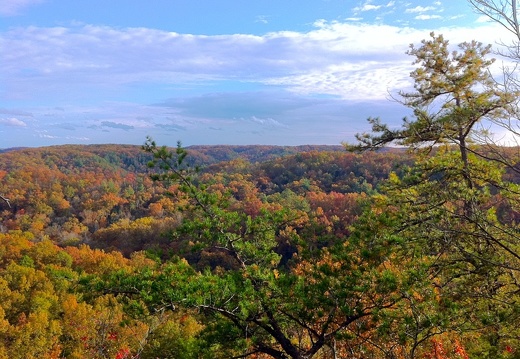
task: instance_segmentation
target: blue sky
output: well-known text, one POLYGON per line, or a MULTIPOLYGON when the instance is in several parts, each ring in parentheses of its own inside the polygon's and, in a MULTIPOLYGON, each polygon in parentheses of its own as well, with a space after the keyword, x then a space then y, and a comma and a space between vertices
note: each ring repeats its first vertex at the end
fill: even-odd
POLYGON ((367 130, 366 117, 377 116, 397 126, 404 115, 408 115, 407 109, 390 99, 397 91, 410 89, 411 58, 405 54, 410 43, 417 44, 431 32, 441 33, 454 44, 475 39, 487 44, 507 39, 508 33, 495 24, 483 21, 464 0, 429 1, 371 0, 261 0, 110 0, 0 0, 0 147, 111 143, 142 144, 148 134, 161 144, 174 145, 179 139, 184 144, 265 144, 288 145, 311 144, 339 144, 343 141, 352 141, 355 133, 367 130))

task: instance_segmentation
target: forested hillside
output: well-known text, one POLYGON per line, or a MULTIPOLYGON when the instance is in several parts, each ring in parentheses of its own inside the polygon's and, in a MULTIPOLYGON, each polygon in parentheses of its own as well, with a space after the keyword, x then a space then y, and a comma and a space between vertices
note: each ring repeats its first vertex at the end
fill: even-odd
MULTIPOLYGON (((247 157, 232 148, 220 147, 199 149, 160 149, 148 143, 147 151, 139 146, 64 146, 15 150, 0 154, 2 201, 0 244, 1 325, 1 354, 7 358, 157 358, 227 358, 249 353, 254 357, 284 357, 276 342, 287 335, 295 336, 286 350, 315 351, 315 357, 326 358, 354 353, 349 357, 406 357, 428 358, 441 350, 448 359, 480 349, 488 339, 475 334, 467 338, 455 327, 464 325, 466 312, 453 302, 448 309, 417 264, 396 256, 392 244, 400 246, 398 237, 365 242, 380 229, 394 225, 395 219, 376 218, 393 205, 379 196, 393 186, 386 178, 409 178, 416 158, 401 150, 356 154, 324 147, 307 151, 294 148, 247 147, 247 157), (334 348, 312 338, 336 335, 334 348), (158 172, 148 164, 156 161, 168 165, 158 172), (270 333, 274 324, 284 328, 265 337, 261 328, 270 333), (218 161, 223 152, 229 160, 218 161)), ((504 357, 511 357, 515 351, 512 339, 499 344, 504 357)), ((504 220, 516 221, 515 212, 500 206, 504 220)), ((508 178, 515 182, 515 171, 509 171, 508 178)), ((516 149, 506 151, 513 157, 516 149)))
POLYGON ((457 51, 449 51, 447 39, 434 34, 408 52, 419 66, 410 74, 415 83, 412 92, 400 92, 401 102, 415 114, 400 127, 390 126, 378 118, 368 118, 373 130, 357 135, 357 142, 340 148, 324 146, 284 147, 257 146, 165 147, 148 137, 143 146, 66 146, 11 150, 0 155, 0 358, 234 358, 465 359, 472 358, 501 359, 520 358, 520 148, 499 146, 484 123, 491 123, 519 136, 511 122, 517 116, 519 92, 497 83, 490 74, 489 48, 476 41, 460 44, 457 51))
MULTIPOLYGON (((11 358, 46 357, 189 358, 204 355, 211 357, 226 357, 245 344, 237 342, 225 349, 201 334, 211 324, 190 309, 172 310, 125 291, 104 288, 115 276, 150 273, 150 269, 164 271, 182 258, 196 270, 229 270, 237 267, 232 257, 220 250, 202 246, 199 228, 191 228, 186 219, 199 215, 177 181, 154 181, 149 177, 153 171, 146 165, 154 158, 139 146, 64 146, 13 150, 0 154, 0 171, 2 195, 9 201, 1 201, 1 270, 2 300, 0 305, 4 328, 0 333, 3 356, 11 358)), ((328 147, 283 148, 263 146, 242 148, 220 146, 188 149, 187 163, 200 166, 195 179, 213 199, 209 200, 212 206, 218 203, 228 213, 241 213, 240 218, 230 219, 233 232, 246 224, 242 220, 253 221, 265 231, 273 222, 277 223, 271 248, 278 257, 277 271, 286 270, 305 240, 305 248, 321 248, 349 235, 352 222, 360 215, 365 199, 392 170, 401 171, 411 160, 400 151, 358 155, 328 147)))
MULTIPOLYGON (((48 237, 56 243, 65 244, 92 242, 109 232, 108 227, 132 223, 145 217, 166 221, 177 212, 173 197, 164 195, 170 188, 161 183, 154 183, 149 176, 150 170, 146 164, 153 158, 138 146, 99 145, 95 146, 64 146, 17 150, 4 153, 0 156, 0 174, 2 182, 2 194, 10 201, 0 203, 2 210, 1 224, 4 231, 15 230, 29 231, 38 238, 48 237)), ((251 186, 243 189, 243 197, 249 196, 248 191, 256 191, 266 196, 313 193, 337 194, 357 193, 369 191, 394 168, 406 162, 394 155, 369 154, 362 156, 336 151, 338 148, 322 146, 320 151, 300 152, 309 148, 250 146, 243 148, 216 146, 190 149, 187 161, 193 166, 198 166, 204 177, 231 180, 238 186, 251 186)), ((306 200, 294 198, 304 207, 306 200)), ((102 241, 97 245, 104 246, 111 241, 102 241)), ((131 251, 127 243, 124 247, 131 251)))

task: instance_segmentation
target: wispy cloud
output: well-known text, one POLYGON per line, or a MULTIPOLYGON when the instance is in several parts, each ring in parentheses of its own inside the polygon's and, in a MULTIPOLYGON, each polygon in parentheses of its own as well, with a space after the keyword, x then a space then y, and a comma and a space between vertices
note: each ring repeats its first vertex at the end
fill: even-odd
POLYGON ((255 22, 264 24, 268 24, 270 22, 268 21, 269 17, 265 15, 258 15, 256 18, 255 22))
POLYGON ((91 138, 87 137, 82 137, 70 136, 66 136, 65 139, 70 140, 76 141, 87 142, 91 141, 91 138))
POLYGON ((0 114, 4 114, 16 116, 33 117, 33 114, 29 112, 21 110, 10 109, 0 108, 0 114))
POLYGON ((126 125, 126 124, 108 121, 102 121, 101 124, 102 127, 108 127, 110 128, 121 129, 126 131, 134 129, 134 126, 126 125))
POLYGON ((13 16, 18 14, 24 9, 30 6, 43 2, 45 0, 2 0, 0 3, 0 16, 13 16))
POLYGON ((374 5, 372 0, 367 0, 365 3, 360 6, 354 8, 353 11, 358 12, 374 11, 379 10, 383 8, 389 8, 394 6, 395 5, 395 1, 390 1, 386 4, 382 5, 374 5))
POLYGON ((37 137, 39 137, 43 139, 57 139, 60 137, 58 136, 50 135, 47 130, 42 130, 44 131, 36 131, 37 135, 37 137))
POLYGON ((440 19, 443 17, 439 15, 429 15, 423 14, 415 17, 416 20, 427 20, 440 19))
MULTIPOLYGON (((240 34, 215 36, 184 34, 148 28, 122 28, 88 25, 64 27, 17 27, 0 34, 0 67, 2 71, 2 98, 5 103, 23 103, 33 100, 48 103, 48 107, 15 109, 0 108, 1 126, 11 126, 10 131, 34 131, 36 137, 48 139, 96 138, 98 142, 119 140, 117 134, 124 132, 125 142, 140 143, 147 134, 175 137, 180 133, 190 138, 219 131, 221 143, 235 143, 243 138, 236 133, 251 133, 252 128, 261 140, 262 131, 269 131, 272 141, 299 143, 320 142, 320 133, 334 133, 337 144, 347 135, 336 130, 348 120, 350 131, 359 132, 366 115, 377 115, 375 104, 387 103, 390 94, 411 87, 409 76, 413 62, 405 53, 409 45, 428 37, 429 30, 367 23, 357 17, 345 22, 318 20, 308 32, 280 31, 257 35, 240 34), (308 135, 289 135, 303 123, 307 126, 308 135), (135 101, 123 99, 122 93, 135 101)), ((494 43, 501 29, 489 23, 478 28, 454 27, 437 29, 436 33, 449 32, 450 43, 455 44, 475 38, 485 43, 494 43)), ((439 15, 423 14, 418 10, 411 13, 423 21, 439 15)), ((394 6, 389 2, 379 6, 394 6)))
POLYGON ((155 125, 156 127, 166 131, 184 131, 187 129, 183 126, 182 126, 172 123, 174 124, 157 124, 155 125))
POLYGON ((381 5, 373 5, 372 2, 374 1, 370 0, 366 0, 363 4, 359 6, 354 8, 353 10, 357 12, 359 11, 363 12, 368 11, 372 11, 380 9, 383 6, 381 5))
POLYGON ((254 123, 259 124, 264 127, 270 128, 289 127, 282 123, 272 118, 261 118, 254 116, 252 116, 249 120, 254 123))
POLYGON ((366 4, 359 8, 357 9, 360 11, 371 11, 380 9, 383 6, 379 5, 366 4))
POLYGON ((482 15, 483 16, 479 16, 476 21, 478 22, 476 23, 488 23, 492 22, 488 16, 482 15))
MULTIPOLYGON (((353 87, 346 75, 360 67, 364 68, 369 80, 371 68, 377 70, 390 64, 388 75, 404 61, 410 62, 404 54, 409 43, 416 42, 428 36, 428 31, 384 25, 372 25, 350 22, 322 22, 315 23, 315 29, 306 33, 292 32, 273 32, 263 36, 243 35, 231 35, 209 36, 187 35, 145 28, 133 28, 119 29, 99 26, 40 28, 31 27, 13 29, 0 35, 0 64, 4 71, 5 98, 16 99, 36 97, 43 99, 57 92, 66 93, 70 99, 90 97, 95 98, 107 91, 113 91, 140 83, 154 83, 166 86, 195 86, 224 80, 266 84, 282 83, 290 88, 294 85, 298 91, 302 91, 302 78, 314 78, 307 92, 312 92, 316 83, 338 80, 335 84, 336 94, 349 99, 353 92, 340 89, 353 87)), ((491 38, 489 32, 483 31, 478 37, 484 42, 491 38)), ((450 29, 451 42, 457 41, 457 29, 450 29)), ((419 15, 418 20, 436 19, 436 15, 419 15)), ((391 77, 378 79, 385 90, 391 77)), ((365 88, 361 81, 357 86, 365 88)))
POLYGON ((407 13, 420 13, 435 10, 435 7, 429 6, 425 7, 421 6, 417 6, 414 8, 409 8, 404 11, 407 13))
POLYGON ((11 118, 0 118, 0 125, 12 126, 17 127, 26 127, 27 125, 25 122, 17 118, 13 117, 11 118))

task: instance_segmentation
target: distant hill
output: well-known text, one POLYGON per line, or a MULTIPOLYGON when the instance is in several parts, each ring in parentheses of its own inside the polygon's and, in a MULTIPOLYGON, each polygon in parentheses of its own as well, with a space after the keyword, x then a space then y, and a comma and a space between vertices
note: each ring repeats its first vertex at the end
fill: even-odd
MULTIPOLYGON (((263 145, 194 145, 185 147, 189 154, 188 161, 193 165, 205 166, 240 158, 252 163, 259 163, 290 155, 307 152, 346 152, 342 145, 311 145, 289 146, 263 145)), ((82 153, 91 156, 97 156, 98 160, 127 167, 134 171, 136 167, 145 166, 150 157, 139 145, 107 144, 95 144, 93 145, 63 145, 39 147, 16 147, 0 149, 0 154, 23 151, 26 155, 43 156, 59 153, 72 155, 82 153)), ((400 152, 400 149, 383 149, 377 152, 400 152)))
POLYGON ((11 148, 0 149, 0 153, 2 153, 14 151, 24 149, 28 147, 13 147, 11 148))
MULTIPOLYGON (((99 166, 103 164, 110 166, 120 167, 125 170, 140 172, 147 171, 147 162, 151 159, 150 155, 144 152, 139 145, 97 144, 95 145, 64 145, 32 148, 26 147, 9 148, 0 150, 0 155, 16 154, 31 157, 35 160, 38 158, 47 164, 56 162, 57 167, 73 165, 81 166, 89 164, 99 166)), ((321 152, 328 152, 345 151, 342 146, 311 145, 297 146, 281 146, 259 145, 238 146, 230 145, 198 145, 186 147, 189 155, 187 159, 191 165, 206 166, 240 158, 252 163, 264 162, 273 159, 304 152, 314 151, 321 152)), ((5 160, 0 159, 1 169, 7 170, 5 160)))
POLYGON ((219 145, 213 146, 205 145, 187 146, 186 150, 200 161, 200 163, 206 165, 241 158, 253 163, 259 162, 263 162, 277 158, 304 152, 316 151, 319 152, 328 152, 345 151, 342 146, 320 145, 283 146, 265 145, 247 145, 243 146, 231 145, 219 145))

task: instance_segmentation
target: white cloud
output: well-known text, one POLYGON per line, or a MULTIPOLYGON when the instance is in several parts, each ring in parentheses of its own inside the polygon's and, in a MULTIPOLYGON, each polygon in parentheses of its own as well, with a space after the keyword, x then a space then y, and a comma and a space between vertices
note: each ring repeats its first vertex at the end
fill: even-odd
POLYGON ((479 16, 476 21, 478 23, 488 23, 493 21, 487 16, 483 15, 481 16, 479 16))
POLYGON ((409 87, 410 83, 408 75, 412 68, 407 60, 400 63, 378 63, 370 62, 355 65, 346 63, 342 65, 332 66, 326 69, 319 70, 300 75, 275 78, 266 81, 266 83, 273 85, 284 85, 296 92, 302 94, 326 94, 334 96, 340 96, 346 100, 357 101, 384 100, 389 98, 389 92, 395 92, 396 89, 404 89, 409 87), (358 86, 361 82, 364 86, 358 86))
POLYGON ((68 140, 79 141, 83 142, 87 142, 91 141, 91 138, 87 137, 83 137, 69 136, 64 137, 68 140))
POLYGON ((257 15, 255 22, 259 23, 268 24, 269 20, 268 22, 268 17, 264 15, 259 15, 258 17, 257 15))
POLYGON ((5 114, 14 116, 33 117, 33 114, 29 112, 20 110, 16 110, 10 109, 0 108, 0 114, 5 114))
POLYGON ((252 116, 249 120, 253 122, 269 128, 287 127, 287 126, 272 118, 261 118, 256 116, 252 116))
POLYGON ((13 117, 14 118, 0 118, 0 124, 16 127, 25 127, 28 125, 23 121, 18 119, 13 117))
POLYGON ((58 139, 59 137, 57 136, 48 134, 48 131, 46 130, 42 130, 44 131, 36 131, 36 133, 39 138, 46 139, 58 139))
POLYGON ((426 15, 422 14, 424 15, 419 15, 414 18, 417 20, 427 20, 439 19, 443 18, 439 15, 426 15))
MULTIPOLYGON (((341 22, 318 20, 309 31, 278 31, 264 34, 192 35, 147 28, 128 28, 79 24, 57 27, 13 27, 0 33, 0 66, 2 70, 1 103, 17 109, 0 108, 0 127, 14 133, 17 125, 21 132, 34 134, 31 145, 41 137, 41 143, 81 141, 141 143, 148 134, 173 144, 181 137, 191 141, 219 128, 219 143, 242 141, 247 144, 257 141, 238 134, 249 131, 270 132, 268 137, 259 137, 258 142, 307 143, 319 141, 319 133, 334 134, 337 143, 346 139, 345 128, 352 133, 363 131, 364 118, 372 115, 386 117, 392 112, 376 107, 386 103, 390 93, 411 88, 410 74, 413 59, 405 54, 410 43, 418 44, 428 37, 433 25, 437 34, 444 34, 454 49, 456 44, 474 39, 487 43, 508 42, 507 32, 493 23, 471 24, 464 28, 460 20, 439 28, 439 22, 424 22, 423 28, 383 25, 385 21, 414 25, 413 17, 422 20, 440 18, 441 2, 424 2, 422 7, 389 0, 361 1, 357 13, 341 22), (308 137, 300 137, 299 128, 307 128, 308 137), (37 107, 41 103, 47 104, 47 108, 37 107), (365 109, 361 113, 352 106, 365 109)), ((36 2, 8 1, 19 4, 18 11, 36 2)), ((398 122, 402 117, 402 106, 392 103, 396 110, 398 122)), ((5 141, 2 146, 17 145, 13 136, 5 141)), ((256 20, 262 23, 269 18, 260 16, 256 20)))
POLYGON ((383 6, 379 5, 374 5, 366 4, 359 10, 364 11, 371 11, 380 9, 383 6))
POLYGON ((368 0, 362 5, 354 8, 353 11, 357 12, 361 11, 361 12, 377 10, 381 8, 383 6, 381 5, 372 5, 372 0, 368 0))
POLYGON ((0 15, 5 16, 11 16, 16 15, 23 9, 36 4, 43 2, 45 0, 2 0, 0 3, 0 15))
MULTIPOLYGON (((322 20, 315 23, 315 28, 307 32, 286 31, 269 33, 262 36, 240 34, 212 36, 181 34, 146 28, 114 28, 103 26, 93 26, 41 28, 16 28, 0 34, 0 66, 3 70, 3 86, 7 89, 1 96, 6 99, 44 99, 57 93, 66 94, 69 100, 105 99, 114 93, 140 86, 150 86, 150 92, 163 87, 170 88, 206 86, 222 80, 283 86, 289 90, 301 93, 322 93, 348 98, 385 98, 388 91, 402 86, 409 73, 411 60, 405 53, 410 43, 418 43, 429 35, 429 30, 354 22, 329 22, 322 20)), ((494 23, 477 28, 452 28, 445 29, 451 44, 475 39, 487 43, 494 43, 501 32, 494 23)), ((124 124, 143 129, 147 124, 135 122, 124 124)), ((418 19, 425 20, 439 17, 435 15, 418 15, 418 19)), ((115 113, 102 117, 111 121, 119 115, 115 113)), ((435 33, 444 33, 443 29, 438 29, 435 33)))
POLYGON ((435 10, 435 8, 430 6, 427 7, 417 6, 414 8, 409 8, 404 11, 407 13, 420 13, 435 10))
POLYGON ((363 5, 354 8, 353 11, 358 12, 375 11, 386 7, 387 8, 393 7, 395 5, 395 1, 390 1, 385 5, 373 5, 371 0, 367 0, 363 5))
POLYGON ((460 19, 465 17, 465 15, 461 14, 457 15, 451 16, 450 15, 449 20, 453 20, 460 19))

